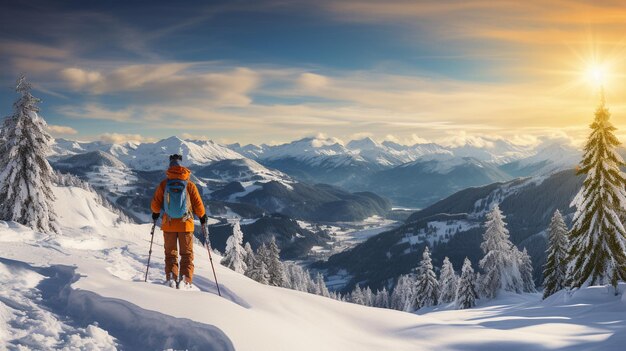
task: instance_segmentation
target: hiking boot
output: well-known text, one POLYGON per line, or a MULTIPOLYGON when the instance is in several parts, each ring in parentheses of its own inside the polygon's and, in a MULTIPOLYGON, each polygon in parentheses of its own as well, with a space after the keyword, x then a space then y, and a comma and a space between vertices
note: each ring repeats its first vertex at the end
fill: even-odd
POLYGON ((167 278, 165 285, 170 287, 173 288, 177 288, 178 284, 177 276, 176 278, 169 274, 168 273, 167 278))
POLYGON ((185 276, 183 276, 182 285, 182 289, 188 290, 192 288, 192 284, 191 279, 185 276))

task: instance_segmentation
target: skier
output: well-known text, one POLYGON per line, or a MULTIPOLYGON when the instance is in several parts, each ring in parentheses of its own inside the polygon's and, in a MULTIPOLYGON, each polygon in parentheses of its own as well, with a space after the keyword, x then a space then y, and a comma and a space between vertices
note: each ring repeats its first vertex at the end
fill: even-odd
POLYGON ((201 197, 195 184, 189 180, 191 173, 189 169, 181 165, 182 155, 175 154, 169 156, 170 164, 166 172, 167 178, 160 183, 156 190, 151 203, 152 217, 155 222, 160 216, 160 211, 164 211, 161 227, 164 235, 165 261, 165 270, 167 285, 178 288, 181 280, 186 288, 191 287, 194 269, 193 258, 193 236, 194 228, 193 213, 199 218, 202 226, 206 223, 207 217, 201 197), (180 272, 178 265, 178 251, 181 257, 180 272), (177 240, 180 248, 180 252, 177 248, 177 240))

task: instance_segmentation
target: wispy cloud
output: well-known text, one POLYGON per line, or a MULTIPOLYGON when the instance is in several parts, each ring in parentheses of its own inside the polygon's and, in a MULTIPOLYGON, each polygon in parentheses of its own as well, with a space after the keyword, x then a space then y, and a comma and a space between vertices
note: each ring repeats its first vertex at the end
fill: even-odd
POLYGON ((133 107, 128 107, 118 110, 113 110, 97 104, 91 103, 85 103, 87 104, 69 105, 63 105, 56 108, 56 112, 65 116, 76 119, 96 119, 123 122, 132 122, 141 123, 144 121, 133 119, 136 115, 137 108, 133 107))
POLYGON ((68 126, 52 125, 48 125, 48 129, 53 135, 58 136, 76 135, 78 132, 77 130, 73 128, 68 126))
POLYGON ((131 134, 109 133, 104 133, 99 136, 99 140, 108 143, 122 143, 131 141, 132 142, 153 142, 157 140, 156 138, 152 138, 143 136, 139 134, 131 134))
POLYGON ((61 70, 60 75, 74 91, 86 91, 93 95, 133 93, 140 93, 142 96, 160 100, 165 99, 183 101, 193 99, 213 100, 214 104, 225 105, 248 105, 251 100, 247 94, 259 84, 259 75, 250 69, 244 68, 235 68, 229 71, 205 72, 199 72, 189 70, 195 65, 187 63, 164 63, 166 64, 132 65, 119 67, 109 72, 103 72, 72 67, 61 70))

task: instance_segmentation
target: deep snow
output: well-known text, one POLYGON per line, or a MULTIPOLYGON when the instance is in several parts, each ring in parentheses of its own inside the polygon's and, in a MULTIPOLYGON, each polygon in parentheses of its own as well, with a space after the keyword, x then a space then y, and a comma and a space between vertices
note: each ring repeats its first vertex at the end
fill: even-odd
POLYGON ((151 350, 167 348, 209 350, 411 350, 621 350, 626 338, 626 300, 604 287, 583 289, 572 296, 562 292, 542 302, 539 294, 505 295, 493 301, 483 302, 475 309, 456 311, 447 306, 420 311, 416 314, 360 306, 291 290, 261 285, 243 276, 218 265, 216 269, 224 297, 217 296, 206 250, 201 246, 195 246, 197 276, 194 281, 199 291, 176 291, 162 285, 163 254, 161 232, 157 230, 148 284, 143 282, 149 242, 150 225, 118 224, 116 215, 95 203, 95 195, 79 188, 54 188, 63 235, 53 236, 37 233, 11 222, 0 222, 0 345, 6 349, 115 349, 151 350))

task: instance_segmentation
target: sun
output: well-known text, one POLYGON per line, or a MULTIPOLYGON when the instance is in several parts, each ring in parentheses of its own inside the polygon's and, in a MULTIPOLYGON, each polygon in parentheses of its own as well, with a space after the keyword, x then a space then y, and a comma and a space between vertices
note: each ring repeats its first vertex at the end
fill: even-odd
POLYGON ((594 63, 589 65, 586 70, 585 75, 586 80, 590 84, 595 88, 601 87, 606 85, 608 75, 606 66, 598 63, 594 63))

